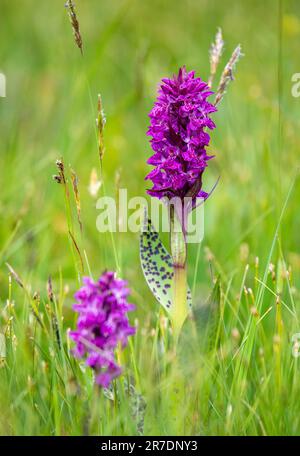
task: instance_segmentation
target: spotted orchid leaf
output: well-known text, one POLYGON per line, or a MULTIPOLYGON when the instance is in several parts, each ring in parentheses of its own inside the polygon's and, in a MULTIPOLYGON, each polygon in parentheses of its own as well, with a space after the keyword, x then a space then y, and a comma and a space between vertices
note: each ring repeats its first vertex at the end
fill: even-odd
MULTIPOLYGON (((172 283, 174 272, 172 258, 171 256, 162 243, 150 220, 146 216, 144 223, 144 228, 141 234, 140 243, 140 256, 142 269, 147 283, 150 289, 157 300, 165 309, 169 314, 172 309, 172 283)), ((191 308, 192 302, 190 289, 188 289, 187 296, 188 307, 191 308)))

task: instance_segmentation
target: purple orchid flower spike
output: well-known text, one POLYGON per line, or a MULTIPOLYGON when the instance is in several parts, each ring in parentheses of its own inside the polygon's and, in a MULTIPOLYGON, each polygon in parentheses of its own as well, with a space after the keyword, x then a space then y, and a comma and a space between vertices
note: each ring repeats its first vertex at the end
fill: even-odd
POLYGON ((159 198, 166 197, 170 199, 177 196, 182 200, 186 197, 206 199, 207 195, 202 188, 202 176, 208 162, 213 156, 208 155, 206 149, 210 141, 210 136, 207 131, 214 129, 215 125, 210 115, 217 110, 215 106, 207 101, 208 97, 213 94, 207 83, 200 78, 195 77, 195 71, 188 72, 184 66, 173 79, 163 79, 158 93, 158 97, 149 115, 151 120, 147 134, 152 137, 151 144, 154 153, 148 160, 148 164, 153 165, 154 169, 145 178, 152 181, 153 187, 147 191, 152 196, 159 198))
POLYGON ((70 332, 70 337, 76 344, 73 352, 75 356, 86 360, 86 365, 92 368, 96 374, 96 382, 103 387, 108 387, 112 380, 121 374, 122 369, 117 363, 115 359, 115 350, 119 345, 123 349, 127 344, 128 336, 135 334, 135 328, 130 326, 127 315, 127 312, 134 310, 135 306, 127 302, 127 298, 130 291, 127 287, 127 282, 117 278, 114 272, 104 272, 97 282, 88 277, 84 277, 84 286, 78 290, 75 296, 76 302, 72 308, 79 314, 77 323, 77 327, 75 331, 70 332))

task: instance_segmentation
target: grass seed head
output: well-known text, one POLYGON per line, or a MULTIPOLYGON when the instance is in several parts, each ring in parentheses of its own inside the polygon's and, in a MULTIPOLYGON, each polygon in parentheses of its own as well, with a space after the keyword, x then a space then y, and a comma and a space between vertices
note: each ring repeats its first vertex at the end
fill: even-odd
POLYGON ((12 277, 21 288, 24 288, 24 285, 21 279, 12 267, 11 267, 9 263, 6 263, 7 268, 8 268, 10 273, 12 277))
POLYGON ((210 76, 208 82, 209 87, 212 87, 213 80, 217 70, 220 59, 221 58, 224 46, 224 40, 223 42, 222 32, 221 28, 218 28, 216 35, 215 40, 212 44, 209 52, 210 68, 210 76))
POLYGON ((259 313, 256 307, 254 306, 253 305, 250 309, 251 314, 255 317, 258 317, 259 315, 259 313))
POLYGON ((76 205, 77 218, 80 229, 81 233, 83 229, 83 228, 81 216, 81 206, 79 190, 78 184, 79 180, 77 175, 73 169, 70 170, 71 174, 71 178, 73 191, 76 205))
POLYGON ((83 43, 80 28, 75 9, 75 6, 72 0, 67 0, 65 7, 67 8, 69 17, 73 32, 76 45, 77 45, 80 50, 80 51, 83 56, 83 43))
POLYGON ((62 159, 57 159, 55 163, 59 173, 58 175, 53 175, 53 178, 57 183, 62 184, 60 183, 66 184, 65 171, 64 163, 62 159))
POLYGON ((234 80, 233 73, 236 64, 242 55, 243 55, 241 51, 241 47, 239 44, 234 51, 223 71, 217 91, 215 102, 215 106, 216 106, 220 103, 224 96, 226 92, 228 86, 230 82, 234 80))
POLYGON ((50 275, 47 282, 47 292, 48 298, 50 302, 53 302, 54 295, 53 294, 52 279, 50 275))
POLYGON ((96 123, 98 136, 98 148, 100 160, 102 161, 105 152, 104 141, 104 135, 103 137, 104 128, 106 121, 105 115, 103 110, 102 99, 100 94, 98 94, 97 115, 96 123))

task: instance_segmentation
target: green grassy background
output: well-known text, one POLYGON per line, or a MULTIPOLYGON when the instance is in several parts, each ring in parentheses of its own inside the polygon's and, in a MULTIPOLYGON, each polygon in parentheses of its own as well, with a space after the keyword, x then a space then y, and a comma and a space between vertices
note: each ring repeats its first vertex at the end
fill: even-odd
POLYGON ((7 357, 0 371, 0 434, 133 434, 138 432, 132 401, 142 395, 146 404, 144 430, 145 434, 285 434, 300 434, 299 412, 300 372, 296 359, 292 355, 291 335, 300 331, 300 274, 299 211, 300 185, 297 176, 299 160, 300 99, 291 96, 291 75, 299 71, 300 6, 296 0, 266 1, 209 0, 165 1, 77 0, 76 4, 84 45, 84 57, 75 46, 63 0, 47 2, 1 0, 0 69, 7 77, 7 97, 0 100, 0 215, 0 328, 4 333, 10 320, 11 329, 7 336, 7 357), (82 209, 83 239, 76 228, 77 243, 85 250, 94 276, 106 268, 117 268, 110 237, 97 232, 95 201, 88 192, 92 168, 99 168, 95 132, 97 94, 101 92, 107 121, 105 132, 106 151, 103 164, 106 193, 113 196, 116 191, 116 172, 120 172, 120 184, 132 196, 145 195, 146 160, 151 152, 147 137, 148 113, 154 101, 159 80, 174 73, 184 64, 204 79, 209 77, 208 50, 218 26, 222 27, 226 47, 218 74, 239 42, 245 55, 238 64, 236 76, 215 117, 217 128, 213 133, 211 149, 216 156, 205 173, 205 188, 209 189, 220 175, 220 182, 205 208, 205 234, 197 265, 197 246, 189 246, 189 282, 195 283, 194 304, 204 303, 213 288, 212 274, 220 277, 217 329, 212 347, 204 347, 177 363, 160 348, 168 336, 159 308, 146 285, 139 264, 138 235, 128 233, 115 236, 120 273, 129 281, 139 323, 138 334, 124 355, 127 376, 135 385, 135 392, 129 395, 122 379, 116 383, 114 401, 93 389, 90 374, 82 371, 68 353, 66 329, 75 324, 71 310, 72 296, 78 285, 68 239, 63 189, 51 179, 56 172, 55 160, 63 156, 67 169, 70 164, 78 175, 82 209), (40 311, 49 330, 40 330, 30 311, 30 300, 14 280, 10 286, 6 262, 10 263, 26 285, 29 295, 39 291, 41 298, 40 311), (56 314, 64 344, 63 351, 57 346, 50 322, 51 315, 45 306, 47 302, 46 283, 51 274, 57 302, 56 314), (181 409, 173 411, 174 399, 169 392, 174 381, 182 382, 181 409), (290 188, 290 192, 283 216, 279 219, 290 188), (268 273, 270 260, 274 266, 274 274, 268 273), (244 287, 253 289, 253 294, 243 292, 244 287))

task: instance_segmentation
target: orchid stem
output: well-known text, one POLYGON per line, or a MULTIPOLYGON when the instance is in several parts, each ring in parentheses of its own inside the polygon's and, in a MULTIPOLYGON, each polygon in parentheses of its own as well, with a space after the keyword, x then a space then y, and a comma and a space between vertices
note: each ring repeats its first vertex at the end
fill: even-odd
POLYGON ((181 329, 187 315, 187 272, 186 265, 178 267, 175 264, 174 269, 174 282, 173 287, 174 293, 173 297, 174 305, 173 324, 174 328, 174 333, 176 344, 177 345, 178 340, 181 329))
POLYGON ((183 217, 180 221, 173 205, 170 205, 170 221, 171 243, 171 249, 174 267, 173 286, 172 292, 173 298, 172 320, 174 333, 175 347, 177 346, 179 335, 183 324, 187 316, 187 275, 186 252, 186 242, 184 232, 184 228, 183 217))

